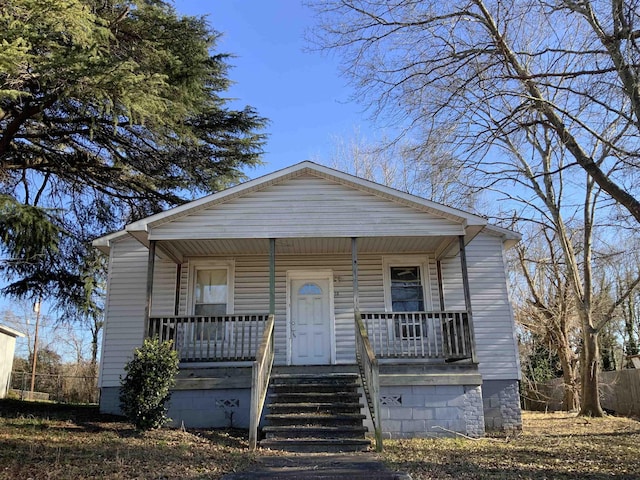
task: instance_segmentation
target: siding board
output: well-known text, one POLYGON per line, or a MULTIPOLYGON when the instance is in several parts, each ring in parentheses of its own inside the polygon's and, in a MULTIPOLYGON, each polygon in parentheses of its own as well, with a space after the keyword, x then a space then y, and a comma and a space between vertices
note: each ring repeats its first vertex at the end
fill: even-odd
POLYGON ((476 347, 480 372, 485 380, 503 379, 516 379, 520 377, 518 353, 514 335, 514 320, 509 300, 502 243, 500 238, 481 232, 466 248, 472 308, 476 341, 476 347))
MULTIPOLYGON (((132 237, 126 237, 113 243, 110 254, 110 268, 108 280, 102 357, 101 366, 100 387, 114 387, 120 385, 120 375, 124 374, 123 366, 132 356, 133 350, 142 344, 146 293, 148 251, 145 247, 132 237)), ((161 283, 162 289, 167 287, 161 283)))
POLYGON ((448 219, 394 202, 367 192, 363 192, 314 175, 308 174, 248 194, 153 227, 149 239, 261 238, 384 236, 457 235, 463 233, 461 225, 448 219))

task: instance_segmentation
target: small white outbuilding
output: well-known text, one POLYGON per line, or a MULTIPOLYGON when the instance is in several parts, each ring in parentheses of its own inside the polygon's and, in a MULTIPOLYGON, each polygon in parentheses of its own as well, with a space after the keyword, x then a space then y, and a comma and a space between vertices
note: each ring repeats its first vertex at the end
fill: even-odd
POLYGON ((5 398, 8 391, 14 356, 16 338, 25 336, 24 334, 7 326, 0 324, 0 398, 5 398))

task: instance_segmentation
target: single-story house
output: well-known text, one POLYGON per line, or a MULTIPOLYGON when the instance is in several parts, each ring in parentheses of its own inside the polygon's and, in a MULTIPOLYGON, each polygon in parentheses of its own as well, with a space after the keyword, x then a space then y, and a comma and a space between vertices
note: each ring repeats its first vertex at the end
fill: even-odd
MULTIPOLYGON (((487 429, 518 429, 521 425, 518 352, 505 272, 505 250, 521 239, 517 233, 488 223, 487 219, 307 161, 129 224, 125 229, 95 240, 94 245, 110 256, 100 380, 101 412, 119 413, 119 383, 125 363, 147 335, 172 340, 182 362, 169 413, 175 424, 196 427, 262 427, 268 438, 276 438, 288 408, 280 411, 282 402, 319 411, 330 397, 344 405, 350 397, 322 385, 327 378, 349 380, 357 390, 356 408, 366 426, 379 437, 435 436, 455 432, 481 437, 487 429), (286 382, 313 384, 320 393, 296 392, 286 382)), ((303 412, 292 413, 308 422, 303 412)))
POLYGON ((0 398, 5 398, 10 388, 11 373, 13 364, 15 348, 16 338, 25 336, 24 334, 10 327, 0 324, 0 398))

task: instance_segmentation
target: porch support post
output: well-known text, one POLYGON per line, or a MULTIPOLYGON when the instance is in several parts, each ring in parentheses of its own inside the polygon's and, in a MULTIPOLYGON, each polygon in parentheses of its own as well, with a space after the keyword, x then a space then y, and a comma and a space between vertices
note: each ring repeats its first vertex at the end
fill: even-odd
POLYGON ((352 267, 353 289, 353 296, 354 312, 359 312, 360 308, 359 303, 358 280, 358 261, 357 242, 357 238, 353 237, 351 242, 352 252, 352 267))
POLYGON ((148 254, 147 277, 146 300, 144 323, 144 334, 143 338, 149 337, 149 319, 152 306, 153 279, 154 273, 156 250, 156 240, 149 240, 148 254))
POLYGON ((439 296, 440 311, 445 311, 444 294, 443 285, 442 268, 441 261, 437 259, 436 263, 437 277, 439 296))
POLYGON ((177 317, 179 314, 180 300, 181 280, 182 268, 182 264, 178 263, 176 266, 176 277, 175 288, 174 309, 174 313, 177 317))
POLYGON ((275 238, 270 238, 269 241, 269 315, 275 315, 275 238))
POLYGON ((475 348, 475 332, 473 324, 471 301, 466 253, 465 246, 465 235, 459 235, 459 246, 461 266, 462 271, 463 289, 465 301, 465 308, 467 312, 469 329, 469 333, 471 345, 472 361, 477 364, 475 348))

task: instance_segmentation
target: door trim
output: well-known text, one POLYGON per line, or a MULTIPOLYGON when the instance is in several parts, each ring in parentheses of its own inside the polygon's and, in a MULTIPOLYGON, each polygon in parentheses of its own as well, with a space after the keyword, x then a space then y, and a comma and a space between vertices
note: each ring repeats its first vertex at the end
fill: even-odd
POLYGON ((292 365, 292 350, 291 323, 292 311, 291 307, 292 291, 291 286, 292 280, 327 280, 329 287, 329 306, 330 340, 330 364, 336 364, 335 320, 334 305, 334 293, 333 270, 287 270, 286 273, 286 338, 286 365, 292 365))

